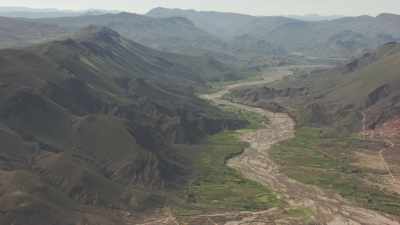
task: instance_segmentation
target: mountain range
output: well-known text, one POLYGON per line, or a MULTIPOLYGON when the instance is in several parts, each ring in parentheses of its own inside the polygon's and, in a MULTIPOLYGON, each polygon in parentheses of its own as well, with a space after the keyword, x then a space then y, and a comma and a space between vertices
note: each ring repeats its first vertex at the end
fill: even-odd
POLYGON ((0 25, 0 32, 4 33, 0 38, 0 48, 26 45, 59 37, 75 32, 84 27, 91 25, 106 26, 139 43, 159 50, 196 56, 207 55, 233 65, 242 65, 257 58, 292 55, 305 57, 332 58, 348 58, 361 55, 364 51, 373 49, 387 42, 396 41, 400 39, 400 16, 392 14, 382 14, 376 17, 367 16, 349 17, 323 21, 306 21, 285 17, 258 17, 233 13, 205 12, 190 10, 156 8, 144 15, 129 13, 114 13, 51 18, 28 19, 24 18, 1 18, 0 25))
POLYGON ((399 40, 400 36, 399 26, 400 22, 400 16, 392 14, 382 14, 376 17, 367 16, 349 17, 323 21, 305 21, 284 17, 272 17, 264 16, 258 17, 231 13, 207 12, 175 9, 157 8, 148 12, 147 15, 162 18, 174 16, 181 16, 190 19, 195 25, 208 32, 222 39, 229 40, 233 43, 232 46, 238 51, 253 51, 261 48, 259 47, 281 49, 288 54, 293 53, 297 53, 310 56, 329 57, 343 57, 354 56, 366 49, 372 49, 387 42, 399 40))
POLYGON ((67 10, 62 10, 50 8, 46 9, 40 9, 25 7, 0 7, 0 16, 4 17, 19 18, 33 18, 31 19, 40 18, 53 18, 60 17, 79 16, 91 14, 92 15, 96 15, 110 13, 117 13, 117 11, 102 10, 94 9, 81 11, 67 10))

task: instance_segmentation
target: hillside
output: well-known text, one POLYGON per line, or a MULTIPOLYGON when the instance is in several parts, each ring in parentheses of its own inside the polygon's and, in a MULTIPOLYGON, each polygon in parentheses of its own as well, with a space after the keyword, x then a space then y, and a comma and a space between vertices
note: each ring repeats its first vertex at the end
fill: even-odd
POLYGON ((239 97, 244 101, 263 105, 266 107, 274 107, 279 110, 284 109, 276 106, 282 105, 297 114, 297 119, 303 124, 318 126, 335 126, 340 129, 353 131, 362 129, 362 115, 365 114, 366 123, 367 128, 374 128, 382 125, 389 120, 397 118, 399 113, 399 94, 400 77, 398 73, 400 66, 400 45, 393 42, 384 45, 376 50, 365 54, 361 57, 352 61, 345 65, 331 70, 301 74, 275 83, 270 86, 251 90, 239 90, 234 93, 235 96, 239 97))
POLYGON ((202 72, 192 67, 194 59, 153 50, 126 39, 108 28, 87 27, 68 39, 41 44, 27 48, 0 50, 0 140, 2 144, 0 162, 0 203, 2 207, 0 217, 0 224, 31 225, 54 224, 122 224, 120 213, 127 211, 132 213, 162 206, 165 200, 162 192, 182 183, 190 167, 174 153, 174 144, 194 143, 206 135, 226 129, 244 126, 245 122, 218 110, 193 95, 193 85, 202 86, 206 78, 201 76, 203 71, 219 71, 220 67, 213 63, 204 65, 202 72))

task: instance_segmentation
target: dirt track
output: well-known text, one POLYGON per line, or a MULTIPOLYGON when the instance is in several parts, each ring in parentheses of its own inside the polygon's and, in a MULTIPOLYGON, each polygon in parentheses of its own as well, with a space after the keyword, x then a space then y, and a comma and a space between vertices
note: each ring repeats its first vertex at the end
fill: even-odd
MULTIPOLYGON (((274 76, 270 76, 266 79, 262 81, 256 81, 246 82, 226 86, 221 90, 216 93, 202 96, 217 105, 227 105, 254 112, 264 115, 270 122, 267 127, 251 132, 241 133, 241 139, 251 145, 245 150, 243 154, 228 161, 228 166, 237 170, 246 178, 253 180, 270 188, 281 196, 290 205, 286 208, 303 207, 311 209, 314 215, 312 219, 314 224, 339 225, 400 225, 398 218, 394 218, 377 212, 357 207, 347 201, 336 194, 324 191, 316 187, 303 184, 289 178, 280 172, 279 167, 270 159, 269 150, 272 145, 291 138, 295 136, 295 121, 286 114, 269 112, 263 109, 230 102, 221 98, 235 88, 271 82, 284 76, 289 74, 288 71, 282 71, 274 76)), ((185 219, 178 224, 190 224, 199 225, 203 224, 248 225, 289 224, 294 225, 304 224, 306 222, 292 220, 284 217, 286 209, 271 209, 271 210, 256 212, 232 212, 193 216, 185 219)), ((157 224, 170 224, 168 223, 146 223, 146 225, 157 224)))

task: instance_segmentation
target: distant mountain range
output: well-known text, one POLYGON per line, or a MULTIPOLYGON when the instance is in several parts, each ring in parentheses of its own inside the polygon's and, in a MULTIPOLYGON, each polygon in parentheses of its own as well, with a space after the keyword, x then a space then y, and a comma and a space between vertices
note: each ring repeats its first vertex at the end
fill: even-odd
POLYGON ((110 13, 118 13, 118 11, 101 10, 95 9, 80 11, 67 10, 51 9, 53 8, 45 9, 40 9, 24 7, 0 7, 0 16, 7 17, 30 18, 34 19, 35 18, 46 18, 63 17, 67 17, 87 15, 89 14, 92 15, 96 15, 110 13))
POLYGON ((376 17, 365 16, 355 17, 347 17, 338 19, 318 21, 306 21, 285 17, 260 17, 231 13, 207 12, 188 10, 157 8, 144 15, 128 13, 87 14, 65 17, 32 19, 22 18, 0 18, 0 30, 3 34, 0 38, 0 48, 27 45, 60 37, 77 31, 81 28, 89 25, 106 26, 139 43, 160 50, 196 56, 205 55, 212 56, 226 63, 239 65, 261 57, 294 55, 298 56, 328 58, 347 58, 360 55, 363 51, 372 49, 388 42, 400 40, 400 16, 392 14, 382 14, 376 17))
POLYGON ((210 51, 220 52, 224 50, 224 43, 217 38, 198 28, 189 20, 183 17, 157 18, 136 14, 127 13, 121 13, 117 14, 88 15, 77 17, 70 17, 46 19, 39 19, 34 21, 46 24, 50 24, 59 26, 73 32, 83 27, 91 25, 104 26, 108 27, 135 41, 153 48, 173 52, 185 53, 191 55, 199 55, 210 51))
POLYGON ((260 51, 264 53, 282 53, 291 54, 291 53, 322 57, 347 57, 359 54, 364 50, 374 48, 387 42, 400 40, 400 16, 392 14, 382 14, 376 17, 365 16, 355 17, 349 17, 325 21, 306 21, 294 19, 286 17, 257 17, 232 13, 206 12, 190 10, 155 8, 147 13, 149 16, 162 18, 174 16, 179 16, 187 18, 194 22, 195 25, 208 32, 224 40, 228 41, 235 52, 249 52, 260 51))

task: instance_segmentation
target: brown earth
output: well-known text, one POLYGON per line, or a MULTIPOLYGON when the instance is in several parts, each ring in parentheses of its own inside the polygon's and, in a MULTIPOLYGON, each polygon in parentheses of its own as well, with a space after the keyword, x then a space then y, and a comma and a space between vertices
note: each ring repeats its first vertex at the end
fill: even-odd
MULTIPOLYGON (((400 134, 400 119, 398 118, 393 119, 386 122, 380 126, 374 129, 367 129, 366 123, 367 119, 366 113, 362 113, 363 116, 362 123, 363 124, 361 133, 366 139, 382 141, 385 145, 377 154, 375 160, 367 160, 363 162, 361 166, 370 166, 374 164, 379 164, 382 170, 386 172, 381 178, 382 182, 380 185, 389 190, 400 194, 400 173, 398 161, 396 159, 400 158, 399 146, 396 142, 400 134)), ((367 156, 370 158, 372 156, 367 156)))

